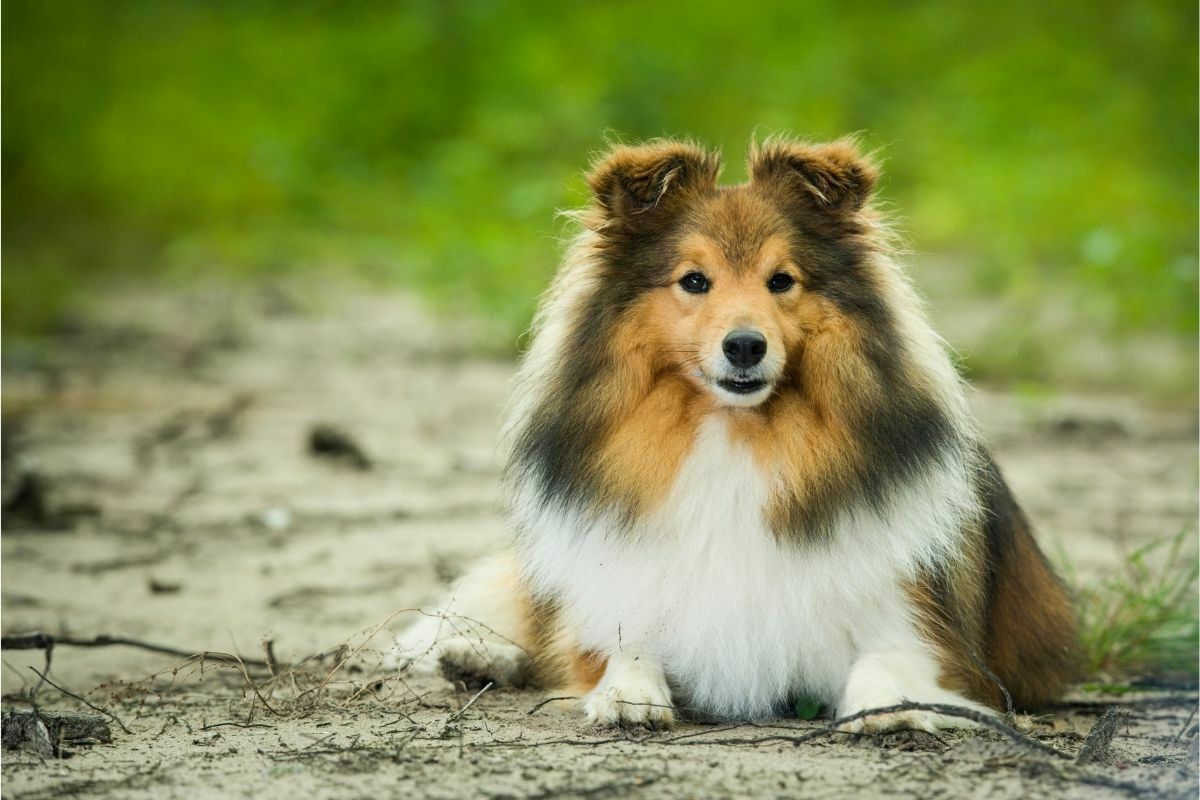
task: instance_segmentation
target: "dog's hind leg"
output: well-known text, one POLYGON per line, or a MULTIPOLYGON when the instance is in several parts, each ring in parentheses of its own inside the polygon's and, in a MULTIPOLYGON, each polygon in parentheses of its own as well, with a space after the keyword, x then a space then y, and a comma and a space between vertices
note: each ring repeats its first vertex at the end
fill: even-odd
POLYGON ((476 564, 454 584, 448 596, 435 607, 421 609, 421 617, 398 637, 384 664, 386 668, 418 674, 434 674, 440 671, 448 680, 479 688, 490 682, 498 686, 523 686, 530 680, 531 604, 511 555, 489 557, 476 564))

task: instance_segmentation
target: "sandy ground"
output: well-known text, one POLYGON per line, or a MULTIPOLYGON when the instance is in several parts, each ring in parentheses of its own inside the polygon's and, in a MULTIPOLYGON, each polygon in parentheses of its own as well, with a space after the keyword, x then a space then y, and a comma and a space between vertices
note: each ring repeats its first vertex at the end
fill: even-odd
MULTIPOLYGON (((5 500, 28 493, 3 519, 3 631, 132 637, 193 652, 220 651, 263 660, 265 639, 272 642, 277 675, 118 647, 54 649, 51 679, 119 717, 111 744, 78 747, 68 760, 5 752, 2 773, 5 798, 242 796, 247 797, 847 797, 1196 796, 1196 693, 1178 688, 1115 696, 1077 691, 1064 706, 1022 725, 1053 753, 990 732, 792 740, 824 724, 784 719, 752 725, 686 723, 669 733, 620 733, 586 728, 570 708, 541 707, 536 692, 492 689, 481 696, 443 682, 382 677, 375 667, 391 636, 469 561, 505 543, 494 445, 514 365, 470 356, 480 331, 431 321, 403 297, 343 298, 333 313, 302 313, 283 295, 226 296, 214 292, 183 301, 131 296, 106 304, 45 354, 6 351, 4 377, 5 500), (369 468, 309 452, 310 430, 323 422, 349 433, 371 462, 369 468), (1108 752, 1089 764, 1072 760, 1101 714, 1115 703, 1129 710, 1108 752), (285 665, 348 642, 353 656, 338 670, 340 652, 292 669, 285 665)), ((1054 559, 1089 581, 1117 567, 1128 549, 1175 532, 1196 514, 1197 434, 1194 411, 1155 409, 1128 398, 977 391, 973 401, 1000 461, 1054 559)), ((26 709, 44 659, 39 651, 3 651, 4 709, 26 709)), ((89 711, 81 703, 44 684, 34 697, 42 709, 89 711)))

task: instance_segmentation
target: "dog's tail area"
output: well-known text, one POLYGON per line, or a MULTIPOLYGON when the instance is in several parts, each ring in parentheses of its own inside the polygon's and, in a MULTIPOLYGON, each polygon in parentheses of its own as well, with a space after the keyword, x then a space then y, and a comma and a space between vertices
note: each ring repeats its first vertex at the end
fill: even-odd
POLYGON ((984 660, 1012 697, 1015 707, 1024 709, 1037 708, 1057 698, 1078 676, 1078 646, 1075 611, 1068 591, 1036 544, 1027 518, 1015 500, 994 461, 989 456, 979 484, 986 513, 984 526, 987 573, 984 637, 984 660))

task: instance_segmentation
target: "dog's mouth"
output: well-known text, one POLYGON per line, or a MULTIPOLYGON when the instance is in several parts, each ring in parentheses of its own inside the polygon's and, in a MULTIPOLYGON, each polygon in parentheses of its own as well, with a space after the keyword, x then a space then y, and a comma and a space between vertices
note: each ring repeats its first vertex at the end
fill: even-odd
POLYGON ((694 374, 696 381, 713 394, 719 405, 738 407, 755 407, 766 401, 772 394, 777 381, 765 370, 750 370, 712 374, 698 368, 694 374))
POLYGON ((741 380, 723 379, 717 381, 718 386, 731 393, 741 395, 746 395, 753 394, 761 390, 768 385, 765 380, 751 379, 741 380))

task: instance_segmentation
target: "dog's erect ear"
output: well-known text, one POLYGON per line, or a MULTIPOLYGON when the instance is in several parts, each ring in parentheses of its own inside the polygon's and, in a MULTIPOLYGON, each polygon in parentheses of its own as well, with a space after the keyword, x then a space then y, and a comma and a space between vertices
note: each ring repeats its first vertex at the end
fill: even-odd
POLYGON ((755 184, 770 184, 785 192, 786 196, 804 208, 812 211, 845 215, 859 211, 867 201, 878 178, 878 170, 870 159, 860 154, 853 141, 845 139, 826 144, 805 144, 784 139, 772 139, 751 151, 749 171, 755 184))
POLYGON ((715 186, 720 166, 719 157, 697 146, 675 141, 662 141, 639 146, 617 146, 601 157, 587 177, 597 205, 608 221, 617 221, 630 224, 657 219, 675 209, 689 193, 711 190, 715 186))

